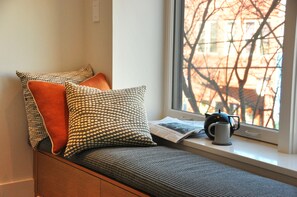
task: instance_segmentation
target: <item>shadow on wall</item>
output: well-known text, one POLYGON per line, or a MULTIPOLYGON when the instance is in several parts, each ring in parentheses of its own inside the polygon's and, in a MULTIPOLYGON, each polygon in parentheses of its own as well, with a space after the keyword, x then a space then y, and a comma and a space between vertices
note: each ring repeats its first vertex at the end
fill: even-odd
POLYGON ((28 175, 32 175, 33 171, 33 161, 32 150, 28 144, 28 139, 27 124, 24 103, 21 85, 20 81, 16 75, 1 72, 0 75, 0 125, 1 125, 0 136, 0 184, 10 182, 17 180, 29 178, 28 175))

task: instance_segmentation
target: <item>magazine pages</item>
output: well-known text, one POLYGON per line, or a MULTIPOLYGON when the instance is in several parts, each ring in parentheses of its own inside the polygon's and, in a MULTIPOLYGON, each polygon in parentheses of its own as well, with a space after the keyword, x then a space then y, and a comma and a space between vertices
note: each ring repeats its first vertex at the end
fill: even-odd
POLYGON ((150 132, 155 135, 162 138, 170 141, 176 143, 178 143, 189 136, 195 133, 199 133, 204 130, 204 121, 196 121, 180 120, 176 118, 168 117, 165 118, 160 120, 155 121, 151 121, 149 122, 150 132))

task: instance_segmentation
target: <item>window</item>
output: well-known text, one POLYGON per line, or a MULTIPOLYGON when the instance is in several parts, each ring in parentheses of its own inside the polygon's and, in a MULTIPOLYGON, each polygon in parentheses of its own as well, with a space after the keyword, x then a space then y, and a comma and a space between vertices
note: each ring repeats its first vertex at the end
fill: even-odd
MULTIPOLYGON (((214 22, 207 22, 204 27, 201 31, 200 35, 199 44, 197 48, 199 53, 213 53, 217 52, 217 24, 214 22)), ((201 24, 202 23, 198 22, 198 28, 195 28, 199 31, 201 28, 201 24)), ((200 32, 195 32, 196 34, 200 32)))
MULTIPOLYGON (((242 32, 241 32, 244 36, 246 46, 244 45, 242 45, 242 48, 244 48, 245 55, 249 56, 250 52, 253 50, 253 53, 257 53, 257 48, 259 47, 255 47, 255 49, 254 49, 251 48, 254 40, 255 39, 254 36, 256 32, 259 27, 256 27, 256 21, 254 20, 245 20, 243 21, 244 27, 242 32)), ((258 38, 259 41, 262 38, 258 38)), ((258 44, 256 41, 256 45, 258 44)))
POLYGON ((225 36, 224 48, 224 55, 235 56, 236 56, 237 52, 238 43, 237 40, 241 39, 237 37, 239 37, 238 31, 239 25, 234 21, 230 20, 226 20, 228 21, 225 21, 225 28, 224 32, 225 36))
MULTIPOLYGON (((270 45, 271 41, 269 40, 273 39, 273 35, 272 37, 270 29, 271 28, 270 23, 269 21, 267 24, 263 26, 263 28, 261 32, 260 46, 260 48, 261 46, 260 51, 262 55, 269 55, 271 50, 273 53, 273 50, 272 48, 274 48, 270 45)), ((282 29, 281 31, 283 31, 282 29)))
MULTIPOLYGON (((219 0, 215 1, 209 0, 175 0, 171 8, 175 12, 171 12, 172 31, 171 33, 173 42, 169 45, 169 49, 173 49, 172 78, 170 85, 168 112, 183 117, 189 116, 202 119, 205 112, 212 113, 220 109, 230 114, 238 114, 243 124, 242 128, 237 134, 273 143, 278 144, 280 133, 288 138, 293 133, 294 121, 294 116, 292 108, 295 104, 296 97, 294 77, 296 60, 294 59, 296 54, 295 40, 296 34, 296 2, 292 0, 260 0, 255 1, 219 0), (292 24, 285 30, 285 20, 292 24), (283 51, 285 43, 291 50, 283 51), (281 116, 288 113, 290 121, 281 116), (289 99, 283 96, 287 94, 291 95, 289 99), (291 40, 284 43, 284 39, 291 40), (290 126, 289 131, 284 131, 290 126)), ((290 144, 291 150, 293 146, 291 140, 290 144)))

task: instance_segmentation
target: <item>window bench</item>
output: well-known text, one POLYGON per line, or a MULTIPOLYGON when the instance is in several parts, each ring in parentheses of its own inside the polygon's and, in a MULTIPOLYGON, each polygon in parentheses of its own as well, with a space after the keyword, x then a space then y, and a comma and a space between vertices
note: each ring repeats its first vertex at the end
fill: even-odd
POLYGON ((157 146, 155 147, 118 147, 95 149, 85 151, 72 158, 71 160, 67 160, 61 156, 55 156, 50 153, 43 150, 35 151, 35 166, 36 196, 72 196, 171 196, 238 196, 297 196, 297 187, 289 185, 228 166, 195 154, 185 151, 164 146, 157 146))

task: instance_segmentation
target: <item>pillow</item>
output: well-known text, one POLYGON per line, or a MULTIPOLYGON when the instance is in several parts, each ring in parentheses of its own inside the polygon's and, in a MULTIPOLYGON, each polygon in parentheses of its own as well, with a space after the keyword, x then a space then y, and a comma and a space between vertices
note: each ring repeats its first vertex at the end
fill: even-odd
MULTIPOLYGON (((66 146, 68 138, 68 118, 69 120, 68 109, 66 99, 65 86, 60 84, 56 84, 48 82, 38 81, 28 81, 28 87, 32 95, 37 106, 37 108, 42 118, 45 129, 51 141, 52 147, 52 153, 57 154, 66 146)), ((110 89, 105 77, 101 72, 93 77, 90 78, 79 84, 87 85, 91 85, 96 88, 110 89)))
POLYGON ((43 125, 42 119, 38 112, 37 108, 35 104, 32 96, 27 86, 27 82, 30 80, 38 80, 56 83, 61 84, 68 80, 77 83, 81 82, 90 77, 93 76, 93 72, 91 66, 87 65, 76 71, 67 72, 49 73, 38 74, 32 73, 22 72, 16 71, 17 76, 20 78, 22 85, 26 112, 28 124, 29 135, 29 139, 31 146, 35 149, 40 141, 46 138, 47 134, 43 125))
POLYGON ((63 85, 40 81, 28 81, 28 87, 32 94, 42 119, 47 133, 51 141, 52 145, 52 153, 56 154, 66 145, 68 137, 67 135, 68 127, 68 109, 66 101, 65 87, 63 85))
POLYGON ((157 145, 153 141, 149 129, 144 103, 145 86, 134 88, 119 90, 101 91, 97 89, 83 86, 79 86, 70 82, 66 82, 66 95, 69 112, 69 137, 64 155, 66 157, 70 157, 84 150, 98 147, 115 146, 146 146, 157 145))
POLYGON ((109 90, 111 89, 109 84, 108 83, 104 74, 103 73, 99 73, 94 76, 80 83, 80 85, 81 85, 97 88, 101 90, 109 90))

